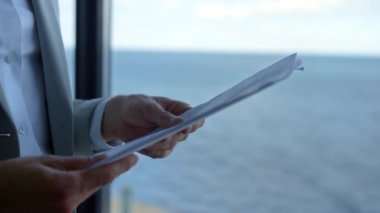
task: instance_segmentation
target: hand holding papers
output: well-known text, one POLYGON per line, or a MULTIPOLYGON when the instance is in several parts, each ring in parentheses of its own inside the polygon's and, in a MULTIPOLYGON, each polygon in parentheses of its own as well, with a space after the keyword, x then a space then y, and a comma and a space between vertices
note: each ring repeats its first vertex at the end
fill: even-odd
POLYGON ((158 129, 144 136, 131 141, 125 144, 105 152, 107 158, 93 165, 92 168, 98 167, 116 161, 154 144, 170 136, 187 128, 196 122, 228 107, 262 90, 267 87, 288 77, 294 70, 303 69, 301 60, 298 59, 296 54, 288 56, 260 71, 210 100, 189 110, 181 115, 183 122, 179 124, 166 129, 158 129))

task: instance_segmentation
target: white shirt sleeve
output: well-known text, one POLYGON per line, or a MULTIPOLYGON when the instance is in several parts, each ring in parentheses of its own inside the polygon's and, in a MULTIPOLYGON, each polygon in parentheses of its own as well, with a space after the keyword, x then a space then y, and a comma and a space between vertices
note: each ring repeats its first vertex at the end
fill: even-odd
POLYGON ((104 111, 109 99, 105 99, 98 104, 95 109, 91 119, 90 133, 90 137, 92 141, 93 150, 96 152, 108 150, 113 148, 124 143, 124 142, 120 140, 106 141, 103 137, 101 131, 101 127, 103 116, 104 111))

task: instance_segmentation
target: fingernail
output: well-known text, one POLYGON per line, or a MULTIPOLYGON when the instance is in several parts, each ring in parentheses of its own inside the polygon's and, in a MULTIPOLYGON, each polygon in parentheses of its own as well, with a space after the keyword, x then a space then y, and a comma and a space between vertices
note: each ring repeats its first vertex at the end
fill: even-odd
POLYGON ((131 155, 134 156, 132 162, 132 166, 136 165, 138 161, 138 159, 137 155, 131 155))
POLYGON ((180 117, 172 116, 170 120, 170 122, 174 123, 178 123, 182 122, 182 118, 180 117))
POLYGON ((164 152, 164 157, 166 157, 171 154, 172 151, 170 150, 168 150, 164 152))
POLYGON ((103 153, 98 153, 93 156, 92 155, 92 159, 95 161, 99 161, 102 160, 106 158, 106 155, 103 153))

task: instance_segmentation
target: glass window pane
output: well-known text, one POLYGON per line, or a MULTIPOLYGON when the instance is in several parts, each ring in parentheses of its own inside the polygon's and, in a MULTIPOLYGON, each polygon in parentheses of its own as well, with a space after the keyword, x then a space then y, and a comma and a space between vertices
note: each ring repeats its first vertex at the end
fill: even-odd
POLYGON ((75 57, 74 49, 75 47, 75 21, 76 17, 75 4, 76 2, 73 0, 59 0, 60 14, 60 21, 62 36, 64 43, 66 52, 66 56, 68 65, 70 78, 70 82, 72 87, 72 91, 74 91, 74 83, 75 57))
POLYGON ((118 212, 123 204, 128 203, 134 211, 150 208, 164 212, 342 212, 375 211, 380 208, 378 190, 380 137, 380 89, 380 44, 377 40, 380 36, 380 3, 376 0, 353 1, 345 0, 259 0, 211 1, 189 0, 113 0, 113 33, 112 94, 140 93, 164 96, 185 101, 193 105, 198 105, 277 59, 297 51, 304 61, 305 72, 295 73, 292 78, 208 119, 205 126, 182 143, 178 144, 172 155, 162 161, 141 156, 139 164, 129 172, 114 181, 112 195, 114 204, 113 212, 118 212))

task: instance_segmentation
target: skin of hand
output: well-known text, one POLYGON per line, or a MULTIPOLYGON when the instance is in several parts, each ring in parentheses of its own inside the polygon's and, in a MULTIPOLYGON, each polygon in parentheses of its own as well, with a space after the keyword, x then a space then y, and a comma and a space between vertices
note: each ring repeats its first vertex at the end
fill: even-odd
MULTIPOLYGON (((108 141, 116 139, 120 139, 127 142, 144 135, 159 127, 163 128, 167 128, 182 122, 180 115, 191 108, 189 105, 183 102, 163 97, 155 97, 143 95, 131 95, 127 96, 117 96, 113 98, 108 102, 103 115, 102 126, 102 132, 104 139, 108 141)), ((170 154, 178 142, 186 140, 189 134, 200 128, 204 124, 204 120, 200 120, 187 129, 178 133, 143 150, 139 153, 155 158, 164 158, 170 154)))
POLYGON ((115 178, 135 165, 138 159, 134 154, 116 162, 100 167, 93 169, 86 169, 91 165, 104 158, 103 154, 93 157, 62 157, 56 156, 28 157, 16 158, 0 162, 0 206, 1 212, 42 212, 71 213, 78 205, 104 185, 111 182, 115 178))

